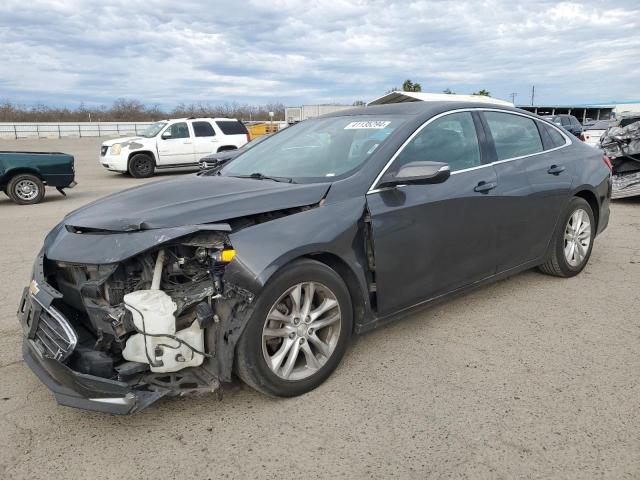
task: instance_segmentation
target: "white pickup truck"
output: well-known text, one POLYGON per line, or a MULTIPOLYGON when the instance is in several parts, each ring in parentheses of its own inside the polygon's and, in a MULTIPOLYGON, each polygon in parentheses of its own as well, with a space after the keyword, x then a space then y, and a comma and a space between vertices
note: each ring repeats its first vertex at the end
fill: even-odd
POLYGON ((114 139, 101 143, 99 162, 109 170, 128 173, 137 178, 151 177, 156 169, 197 166, 200 158, 213 153, 240 148, 250 140, 249 132, 239 120, 226 118, 185 118, 159 121, 152 124, 140 136, 114 139))

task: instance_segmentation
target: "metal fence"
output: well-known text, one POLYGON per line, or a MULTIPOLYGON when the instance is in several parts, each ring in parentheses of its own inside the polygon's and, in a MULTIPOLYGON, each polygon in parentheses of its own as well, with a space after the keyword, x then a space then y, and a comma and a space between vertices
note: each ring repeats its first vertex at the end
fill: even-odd
POLYGON ((64 122, 62 123, 0 123, 0 139, 39 138, 86 137, 120 136, 127 135, 137 135, 143 132, 153 122, 64 122))

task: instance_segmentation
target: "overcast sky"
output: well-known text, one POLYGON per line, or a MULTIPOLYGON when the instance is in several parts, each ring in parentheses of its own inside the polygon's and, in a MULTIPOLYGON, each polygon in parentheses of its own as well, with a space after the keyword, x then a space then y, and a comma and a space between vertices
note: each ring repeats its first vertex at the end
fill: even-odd
POLYGON ((29 105, 40 102, 52 105, 109 104, 120 96, 171 107, 180 102, 303 103, 350 103, 356 100, 371 100, 408 78, 422 84, 424 91, 439 92, 448 87, 457 93, 468 93, 483 88, 499 99, 517 91, 516 103, 529 103, 531 86, 535 84, 537 102, 584 102, 640 99, 640 1, 632 0, 571 2, 499 0, 476 2, 454 1, 372 2, 274 0, 210 2, 181 0, 111 1, 47 1, 3 0, 0 11, 0 99, 29 105))

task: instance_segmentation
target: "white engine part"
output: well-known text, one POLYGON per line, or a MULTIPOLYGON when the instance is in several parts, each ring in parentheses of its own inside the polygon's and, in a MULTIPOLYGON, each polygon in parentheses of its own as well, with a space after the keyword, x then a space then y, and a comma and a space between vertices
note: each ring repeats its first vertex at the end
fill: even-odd
MULTIPOLYGON (((174 313, 177 307, 168 294, 160 290, 140 290, 124 295, 124 306, 131 312, 134 323, 138 330, 148 334, 159 335, 168 334, 178 338, 199 351, 204 351, 204 332, 195 320, 191 326, 176 332, 174 313)), ((142 363, 149 363, 149 357, 153 362, 150 367, 150 371, 159 373, 174 372, 187 367, 192 367, 201 365, 204 359, 203 355, 194 352, 184 344, 169 337, 162 336, 158 337, 136 333, 129 338, 122 353, 124 359, 142 363), (146 354, 145 351, 145 336, 146 338, 146 354)))

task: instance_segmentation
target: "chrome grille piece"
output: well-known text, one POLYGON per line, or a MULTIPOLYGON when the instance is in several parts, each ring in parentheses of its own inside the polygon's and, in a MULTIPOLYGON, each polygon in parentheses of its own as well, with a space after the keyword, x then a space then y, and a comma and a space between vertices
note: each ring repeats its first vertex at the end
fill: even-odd
POLYGON ((65 360, 73 351, 77 342, 77 337, 74 331, 62 314, 52 307, 47 309, 42 309, 35 332, 34 342, 41 347, 43 356, 59 361, 65 360))

